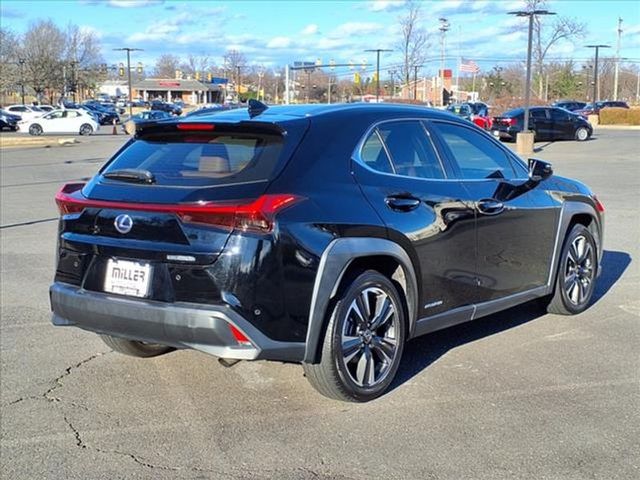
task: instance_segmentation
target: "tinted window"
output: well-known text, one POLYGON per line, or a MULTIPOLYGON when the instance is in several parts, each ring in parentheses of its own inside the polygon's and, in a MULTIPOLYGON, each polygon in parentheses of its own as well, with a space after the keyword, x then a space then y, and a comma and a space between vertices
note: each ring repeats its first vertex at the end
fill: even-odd
POLYGON ((570 120, 570 114, 567 112, 563 110, 559 109, 552 109, 551 112, 551 116, 552 120, 559 121, 566 121, 570 120))
POLYGON ((530 118, 534 118, 545 119, 547 118, 545 109, 532 109, 534 110, 530 110, 530 118))
POLYGON ((381 141, 377 130, 376 128, 369 136, 363 145, 360 156, 363 162, 368 166, 374 170, 386 173, 393 173, 393 168, 381 141))
POLYGON ((167 134, 145 137, 134 142, 117 156, 102 173, 122 169, 140 169, 150 171, 154 176, 158 185, 184 186, 204 186, 267 180, 275 169, 282 149, 282 137, 277 135, 242 133, 220 134, 167 134))
POLYGON ((386 146, 397 174, 414 177, 430 179, 441 179, 445 178, 442 167, 421 122, 417 121, 399 121, 381 124, 378 128, 381 136, 386 146))
POLYGON ((513 178, 515 174, 511 164, 505 152, 482 134, 466 127, 445 123, 437 123, 433 124, 442 137, 447 148, 460 169, 462 178, 469 179, 500 178, 513 178))
POLYGON ((504 117, 516 117, 523 114, 524 110, 521 108, 517 108, 508 111, 503 114, 504 117))

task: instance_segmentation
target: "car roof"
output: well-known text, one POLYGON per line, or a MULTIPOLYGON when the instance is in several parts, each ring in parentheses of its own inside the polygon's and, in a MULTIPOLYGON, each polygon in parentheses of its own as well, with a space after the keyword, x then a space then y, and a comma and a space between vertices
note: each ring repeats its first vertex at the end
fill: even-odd
MULTIPOLYGON (((452 113, 428 107, 401 104, 383 103, 347 103, 343 104, 306 104, 270 106, 263 112, 251 118, 246 107, 217 112, 210 115, 204 113, 197 116, 198 121, 225 122, 236 122, 252 120, 264 122, 276 123, 312 117, 337 117, 347 116, 351 113, 366 113, 373 114, 378 113, 382 115, 397 114, 403 116, 417 115, 421 117, 439 119, 452 119, 452 113)), ((177 122, 194 122, 193 117, 182 117, 177 122)))

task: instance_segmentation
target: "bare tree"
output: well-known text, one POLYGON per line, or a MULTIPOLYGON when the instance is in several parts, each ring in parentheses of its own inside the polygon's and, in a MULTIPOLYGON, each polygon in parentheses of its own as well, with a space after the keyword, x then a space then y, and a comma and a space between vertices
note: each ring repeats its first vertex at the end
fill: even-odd
POLYGON ((38 97, 42 98, 47 92, 52 97, 54 91, 58 91, 62 85, 62 67, 65 45, 65 34, 50 20, 36 22, 31 25, 25 34, 22 42, 23 46, 21 54, 25 61, 25 76, 28 83, 33 89, 38 97))
POLYGON ((159 78, 174 78, 176 70, 178 70, 180 66, 180 60, 177 56, 170 54, 163 54, 157 59, 155 67, 154 75, 159 78))
POLYGON ((183 62, 180 66, 181 70, 186 73, 194 76, 197 72, 201 73, 210 71, 213 67, 213 63, 208 55, 197 55, 189 54, 187 62, 183 62))
POLYGON ((247 63, 246 58, 242 53, 236 50, 228 50, 223 57, 225 71, 226 69, 229 73, 229 77, 234 78, 236 83, 239 83, 241 80, 242 69, 245 68, 247 63))
POLYGON ((65 33, 66 37, 64 59, 67 83, 76 90, 81 87, 95 89, 95 88, 101 76, 99 70, 99 66, 103 61, 99 40, 94 32, 88 30, 84 30, 76 25, 69 24, 65 33))
POLYGON ((16 34, 10 30, 4 28, 0 28, 0 92, 5 94, 9 91, 17 90, 20 84, 23 80, 20 76, 20 70, 18 66, 18 62, 19 40, 16 34))
POLYGON ((421 9, 421 4, 414 0, 409 0, 405 3, 403 16, 399 17, 399 22, 402 36, 397 45, 403 57, 402 64, 400 68, 400 75, 408 85, 410 79, 411 67, 424 63, 426 50, 428 47, 428 35, 425 29, 420 26, 422 20, 421 9))

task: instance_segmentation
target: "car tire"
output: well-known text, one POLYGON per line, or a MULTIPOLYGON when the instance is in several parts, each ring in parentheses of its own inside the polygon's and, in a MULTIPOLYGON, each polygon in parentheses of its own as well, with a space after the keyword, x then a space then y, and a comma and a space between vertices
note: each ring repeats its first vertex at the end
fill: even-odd
POLYGON ((584 127, 580 127, 576 130, 575 135, 575 139, 578 141, 585 141, 589 139, 590 135, 588 129, 584 127))
POLYGON ((165 345, 146 343, 103 334, 98 334, 104 343, 115 351, 126 355, 143 358, 147 358, 161 355, 174 350, 174 348, 165 345))
POLYGON ((578 224, 573 226, 566 238, 560 257, 557 272, 554 292, 550 298, 547 307, 549 313, 564 315, 572 315, 580 313, 589 306, 594 290, 598 262, 596 243, 592 234, 584 225, 578 224))
POLYGON ((39 136, 43 134, 43 130, 41 126, 38 124, 31 124, 29 128, 29 134, 35 136, 39 136))
POLYGON ((383 394, 389 387, 394 378, 401 360, 406 336, 406 319, 402 301, 397 289, 393 282, 377 271, 369 270, 359 275, 342 290, 330 311, 330 316, 323 341, 319 363, 304 363, 303 366, 306 377, 313 387, 324 396, 341 401, 362 402, 373 400, 383 394))
POLYGON ((89 124, 82 124, 79 131, 79 134, 83 136, 91 135, 93 132, 93 127, 89 124))

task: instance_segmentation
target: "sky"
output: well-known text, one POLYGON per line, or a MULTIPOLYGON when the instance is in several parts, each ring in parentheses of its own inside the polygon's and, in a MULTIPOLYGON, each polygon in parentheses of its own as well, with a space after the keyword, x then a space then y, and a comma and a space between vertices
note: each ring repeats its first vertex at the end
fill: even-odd
MULTIPOLYGON (((270 67, 320 59, 322 63, 375 63, 375 55, 363 50, 380 48, 395 50, 381 55, 381 72, 395 68, 402 62, 398 44, 400 33, 398 19, 403 12, 404 0, 318 1, 255 0, 251 1, 99 0, 55 1, 2 0, 0 4, 1 27, 21 34, 36 20, 51 19, 63 29, 69 22, 94 32, 100 39, 104 58, 110 64, 120 63, 125 57, 113 48, 131 47, 145 50, 132 53, 132 63, 142 62, 146 70, 152 71, 156 58, 165 52, 187 59, 189 54, 209 57, 219 65, 225 52, 232 49, 242 52, 249 63, 270 67)), ((498 64, 526 59, 526 29, 521 28, 525 21, 506 13, 523 7, 522 0, 442 0, 422 2, 422 26, 431 34, 425 70, 437 71, 440 55, 439 17, 446 17, 451 27, 446 36, 447 68, 454 68, 458 57, 473 60, 485 71, 498 64)), ((640 2, 636 0, 549 0, 547 8, 561 16, 571 17, 586 24, 588 34, 574 43, 561 41, 548 54, 549 59, 572 59, 585 63, 593 53, 583 45, 595 43, 611 45, 615 51, 618 16, 624 20, 620 56, 640 62, 640 2)), ((337 69, 336 73, 350 74, 348 67, 337 69)), ((552 22, 554 17, 546 17, 545 21, 552 22)))

